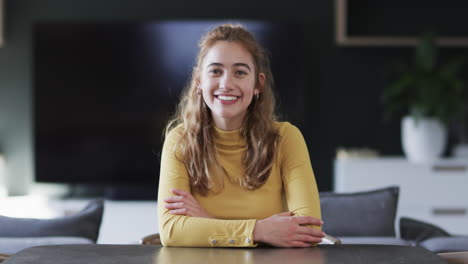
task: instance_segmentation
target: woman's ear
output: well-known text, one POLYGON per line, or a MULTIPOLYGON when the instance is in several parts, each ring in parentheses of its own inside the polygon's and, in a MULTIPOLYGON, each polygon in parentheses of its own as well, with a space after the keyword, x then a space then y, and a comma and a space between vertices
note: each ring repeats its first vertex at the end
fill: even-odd
POLYGON ((260 86, 263 87, 265 82, 265 78, 266 78, 264 73, 259 73, 258 79, 259 81, 260 86))
POLYGON ((260 93, 260 91, 263 87, 265 83, 265 78, 266 78, 264 73, 259 73, 258 80, 259 87, 255 88, 254 92, 255 94, 255 95, 260 93))
POLYGON ((194 81, 196 86, 194 86, 198 89, 196 90, 200 89, 200 83, 201 85, 200 76, 198 73, 195 77, 194 81))

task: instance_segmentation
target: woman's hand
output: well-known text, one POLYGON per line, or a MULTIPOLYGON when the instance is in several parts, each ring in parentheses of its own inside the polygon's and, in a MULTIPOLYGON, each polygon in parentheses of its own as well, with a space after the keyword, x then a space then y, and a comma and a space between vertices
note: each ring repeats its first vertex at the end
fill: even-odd
POLYGON ((253 234, 254 241, 261 242, 280 247, 310 247, 314 243, 320 243, 325 235, 325 233, 320 230, 305 226, 303 225, 309 225, 320 226, 324 223, 319 219, 308 216, 297 216, 299 217, 292 216, 292 212, 284 212, 256 222, 253 234))
POLYGON ((196 200, 191 194, 191 193, 183 190, 177 189, 171 189, 171 192, 177 195, 164 199, 164 202, 166 202, 165 208, 169 209, 171 214, 178 215, 183 215, 196 217, 211 218, 215 218, 205 210, 196 200))

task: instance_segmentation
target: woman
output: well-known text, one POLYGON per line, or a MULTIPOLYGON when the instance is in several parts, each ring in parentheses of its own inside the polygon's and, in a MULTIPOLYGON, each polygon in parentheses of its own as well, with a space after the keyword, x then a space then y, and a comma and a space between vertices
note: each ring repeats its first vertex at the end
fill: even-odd
POLYGON ((272 90, 273 80, 267 56, 251 34, 241 26, 221 25, 206 34, 200 41, 200 49, 190 82, 183 94, 175 119, 169 123, 162 153, 158 203, 158 217, 161 240, 164 246, 223 247, 252 247, 261 242, 280 247, 308 247, 320 242, 324 234, 321 230, 320 208, 317 188, 306 145, 302 135, 296 127, 286 122, 275 122, 274 101, 272 90))

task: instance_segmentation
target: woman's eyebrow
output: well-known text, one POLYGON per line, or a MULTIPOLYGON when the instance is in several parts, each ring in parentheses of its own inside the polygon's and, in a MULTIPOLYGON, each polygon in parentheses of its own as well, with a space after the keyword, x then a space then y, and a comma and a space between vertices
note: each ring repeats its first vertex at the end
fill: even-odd
POLYGON ((234 63, 233 66, 241 66, 246 67, 250 72, 251 70, 251 69, 249 65, 245 63, 234 63))
POLYGON ((215 62, 208 64, 207 67, 216 66, 221 67, 225 66, 221 63, 215 62))
MULTIPOLYGON (((238 63, 234 63, 233 66, 238 67, 240 66, 245 67, 250 71, 251 71, 251 67, 246 63, 242 63, 240 62, 238 63)), ((209 64, 208 63, 207 67, 217 66, 218 67, 223 67, 225 66, 221 63, 217 62, 214 62, 209 64)))

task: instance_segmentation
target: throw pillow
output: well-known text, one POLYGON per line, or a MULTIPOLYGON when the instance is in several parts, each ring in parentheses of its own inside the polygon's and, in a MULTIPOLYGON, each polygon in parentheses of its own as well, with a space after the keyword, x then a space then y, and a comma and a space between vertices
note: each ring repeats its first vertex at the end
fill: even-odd
POLYGON ((0 237, 33 237, 56 236, 66 236, 87 238, 95 242, 97 241, 103 213, 104 201, 102 200, 93 200, 82 210, 74 215, 51 219, 16 218, 12 217, 0 216, 0 237))
POLYGON ((421 221, 406 217, 400 217, 400 234, 401 238, 418 242, 431 238, 436 237, 447 237, 451 235, 441 228, 426 222, 421 221))
POLYGON ((390 236, 395 236, 395 221, 399 191, 398 187, 393 186, 391 187, 364 192, 346 193, 342 193, 324 192, 320 193, 320 198, 322 217, 324 222, 323 231, 333 236, 377 236, 381 237, 390 236))

